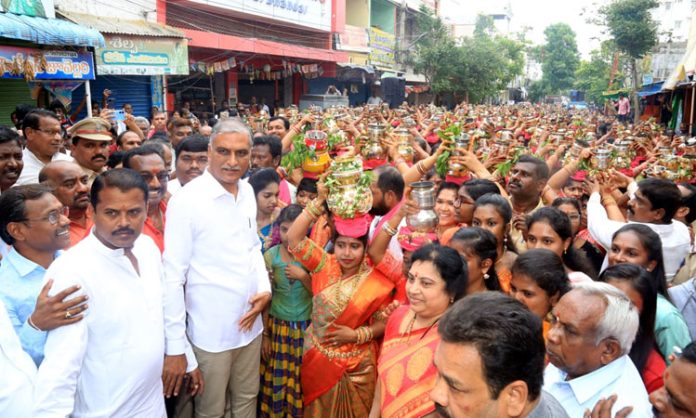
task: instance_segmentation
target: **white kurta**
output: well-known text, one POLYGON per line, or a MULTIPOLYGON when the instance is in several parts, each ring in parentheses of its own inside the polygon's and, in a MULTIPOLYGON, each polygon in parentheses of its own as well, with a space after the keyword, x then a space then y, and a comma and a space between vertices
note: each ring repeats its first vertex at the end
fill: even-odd
POLYGON ((82 321, 50 331, 47 337, 44 360, 39 369, 36 384, 34 417, 91 417, 158 418, 166 416, 161 378, 165 345, 161 259, 159 251, 149 236, 141 235, 136 241, 132 251, 138 261, 140 275, 121 249, 112 250, 103 245, 92 233, 54 261, 46 273, 46 278, 54 279, 51 295, 77 283, 89 298, 87 314, 82 321))
POLYGON ((31 417, 31 410, 33 387, 36 370, 34 363, 27 353, 23 351, 19 338, 15 332, 4 305, 0 300, 0 417, 27 418, 31 417))
MULTIPOLYGON (((242 333, 239 329, 239 320, 251 308, 249 301, 256 293, 271 292, 271 287, 261 250, 261 243, 256 230, 256 199, 252 188, 247 182, 239 181, 237 197, 226 191, 218 181, 206 170, 203 174, 188 183, 171 198, 168 204, 166 217, 164 263, 166 280, 165 291, 165 319, 172 324, 179 323, 183 331, 184 325, 180 318, 187 318, 187 334, 193 345, 206 351, 215 353, 246 346, 262 333, 263 328, 261 316, 257 317, 250 331, 242 333)), ((167 329, 167 353, 182 350, 176 338, 182 331, 172 326, 167 329)))

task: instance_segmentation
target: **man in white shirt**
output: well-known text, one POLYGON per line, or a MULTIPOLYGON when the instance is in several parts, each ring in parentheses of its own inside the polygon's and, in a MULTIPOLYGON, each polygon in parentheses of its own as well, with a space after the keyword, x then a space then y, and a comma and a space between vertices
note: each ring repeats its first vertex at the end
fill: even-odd
POLYGON ((71 157, 60 152, 64 145, 63 132, 58 118, 56 114, 50 111, 42 109, 37 109, 28 113, 25 117, 22 124, 22 129, 26 139, 26 147, 23 151, 23 159, 24 166, 18 179, 15 185, 21 185, 34 183, 38 183, 39 172, 48 162, 60 160, 72 161, 71 157))
POLYGON ((4 304, 0 300, 0 375, 3 379, 0 383, 0 416, 16 418, 31 418, 33 384, 36 372, 36 367, 29 355, 24 352, 6 311, 4 304))
MULTIPOLYGON (((681 204, 681 193, 674 182, 662 179, 648 178, 638 183, 638 187, 628 205, 628 221, 645 224, 661 237, 665 272, 666 277, 669 282, 677 272, 687 254, 689 253, 691 245, 691 237, 687 226, 680 222, 672 219, 681 204)), ((595 183, 587 205, 588 228, 593 238, 609 252, 611 248, 612 235, 626 223, 610 220, 602 203, 599 184, 595 183)), ((615 204, 610 197, 605 197, 607 204, 615 204)), ((607 258, 604 259, 603 268, 607 267, 607 258)))
POLYGON ((175 150, 175 166, 176 178, 172 179, 168 182, 168 192, 172 195, 193 179, 201 175, 208 165, 208 156, 207 154, 209 139, 201 135, 195 134, 186 138, 178 144, 175 150))
MULTIPOLYGON (((49 331, 44 351, 44 359, 36 378, 34 417, 90 417, 101 416, 131 418, 165 418, 162 376, 165 347, 165 326, 163 306, 162 273, 160 253, 151 239, 141 233, 147 213, 148 186, 137 172, 126 169, 115 169, 96 177, 91 193, 91 202, 94 209, 94 226, 92 233, 57 259, 46 272, 46 277, 54 280, 52 294, 77 283, 88 298, 89 310, 82 321, 49 331)), ((196 393, 202 386, 194 356, 189 352, 188 369, 191 373, 193 389, 196 393)))
POLYGON ((591 410, 600 399, 616 394, 617 398, 612 415, 626 406, 634 407, 630 418, 652 418, 652 409, 640 374, 628 356, 637 332, 639 323, 638 311, 623 292, 606 283, 592 282, 574 284, 573 289, 562 297, 552 311, 553 316, 552 325, 547 337, 547 355, 550 363, 546 368, 544 378, 544 388, 559 401, 570 417, 582 417, 586 410, 591 410))
MULTIPOLYGON (((168 309, 166 314, 179 319, 188 318, 187 331, 206 383, 206 389, 195 405, 195 417, 218 417, 224 415, 230 399, 233 417, 256 417, 256 401, 259 388, 259 371, 262 325, 261 312, 271 299, 271 288, 261 251, 261 244, 256 231, 256 201, 252 187, 246 182, 239 180, 249 167, 252 143, 249 130, 238 118, 223 119, 215 125, 208 150, 208 166, 205 172, 176 193, 169 202, 166 217, 164 264, 166 279, 166 304, 176 305, 178 309, 168 309)), ((168 338, 167 351, 174 344, 184 343, 168 338)))

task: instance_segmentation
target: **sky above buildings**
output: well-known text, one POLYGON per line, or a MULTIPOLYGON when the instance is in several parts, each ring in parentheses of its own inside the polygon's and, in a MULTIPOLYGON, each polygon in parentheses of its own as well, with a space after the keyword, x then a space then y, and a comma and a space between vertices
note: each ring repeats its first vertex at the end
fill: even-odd
POLYGON ((441 6, 447 8, 443 16, 448 16, 451 22, 456 23, 471 21, 478 13, 493 14, 501 13, 509 7, 512 12, 510 30, 515 33, 525 27, 531 28, 527 36, 535 45, 544 43, 544 29, 551 24, 562 22, 569 24, 576 33, 577 37, 578 48, 584 58, 588 58, 591 50, 598 48, 600 43, 607 36, 601 34, 603 28, 586 22, 589 16, 597 16, 596 9, 608 0, 486 0, 482 2, 469 0, 443 0, 441 6))

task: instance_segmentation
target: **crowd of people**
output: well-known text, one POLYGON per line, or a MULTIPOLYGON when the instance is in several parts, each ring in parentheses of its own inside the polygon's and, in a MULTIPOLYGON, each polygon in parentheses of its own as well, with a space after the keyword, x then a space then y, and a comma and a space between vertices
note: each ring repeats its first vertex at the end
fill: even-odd
POLYGON ((649 120, 634 126, 593 111, 538 105, 485 106, 462 103, 453 109, 403 105, 395 110, 377 103, 355 108, 276 108, 273 118, 260 106, 238 112, 228 106, 203 125, 185 109, 174 115, 156 111, 150 119, 133 116, 130 107, 121 121, 112 109, 94 109, 97 116, 73 122, 61 104, 50 110, 18 106, 13 127, 0 126, 0 373, 0 417, 335 417, 339 418, 452 417, 696 417, 696 281, 696 178, 696 139, 669 131, 649 120))

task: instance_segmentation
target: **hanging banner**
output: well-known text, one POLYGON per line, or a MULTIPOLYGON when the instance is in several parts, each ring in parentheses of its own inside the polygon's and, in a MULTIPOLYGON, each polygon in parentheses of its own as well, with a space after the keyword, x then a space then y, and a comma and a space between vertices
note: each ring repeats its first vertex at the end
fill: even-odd
POLYGON ((372 65, 391 69, 395 67, 395 57, 394 52, 396 40, 394 35, 372 27, 369 30, 369 45, 370 47, 369 60, 372 65))
POLYGON ((80 52, 63 50, 42 50, 22 47, 0 46, 0 78, 35 80, 95 80, 93 56, 91 52, 85 50, 80 52))
POLYGON ((344 32, 339 34, 339 43, 336 49, 345 51, 360 52, 364 52, 366 53, 370 51, 368 44, 368 35, 365 28, 353 26, 346 24, 344 30, 344 32))
POLYGON ((100 75, 189 75, 187 39, 183 38, 148 38, 124 35, 104 35, 106 46, 102 48, 96 48, 96 64, 100 75))

